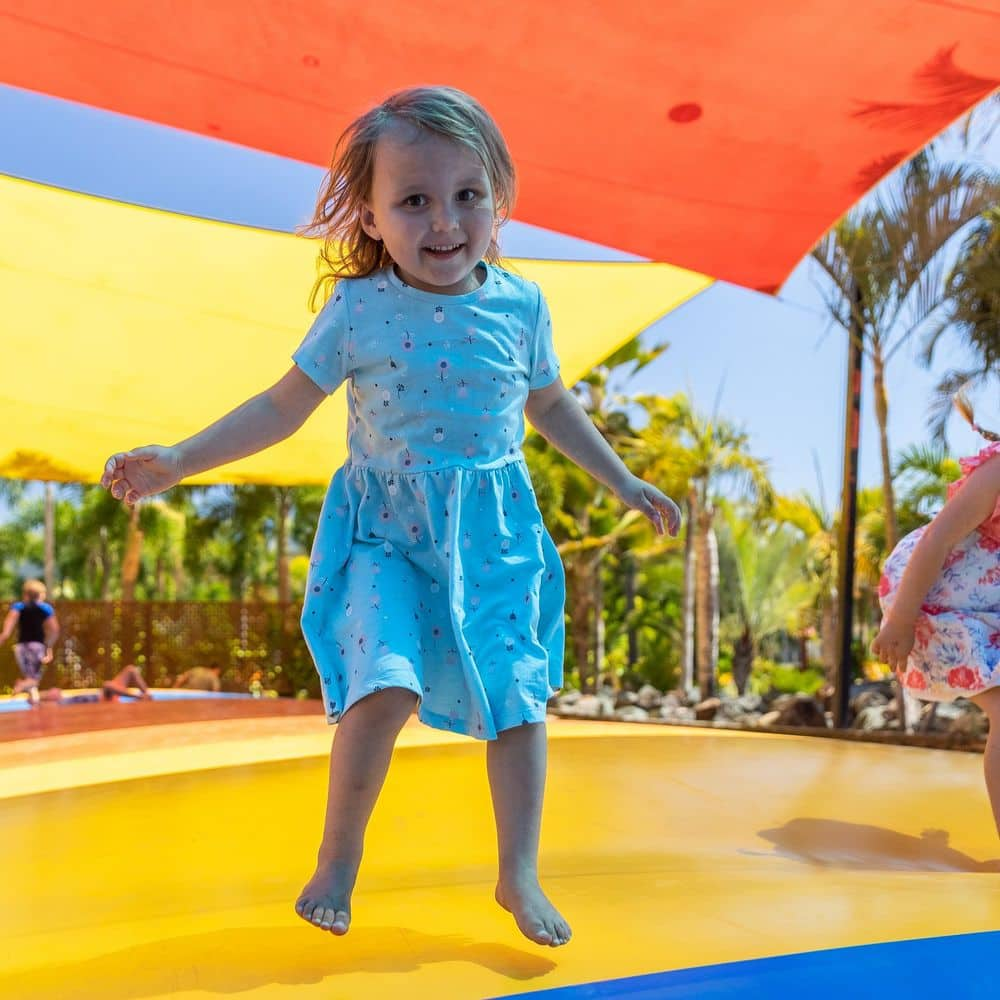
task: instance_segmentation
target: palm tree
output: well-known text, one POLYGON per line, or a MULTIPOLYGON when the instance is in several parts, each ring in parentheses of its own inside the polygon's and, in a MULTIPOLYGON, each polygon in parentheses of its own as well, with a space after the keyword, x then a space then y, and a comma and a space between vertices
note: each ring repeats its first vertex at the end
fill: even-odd
POLYGON ((732 623, 735 634, 733 662, 733 678, 739 694, 745 693, 756 653, 763 641, 780 632, 800 632, 804 616, 815 602, 819 581, 810 578, 804 570, 808 542, 781 524, 760 525, 749 511, 749 515, 724 504, 720 541, 733 557, 737 588, 737 605, 732 623))
POLYGON ((974 359, 972 367, 949 370, 939 382, 932 405, 930 425, 936 439, 943 440, 947 420, 951 413, 951 401, 954 393, 966 383, 978 384, 1000 371, 1000 208, 995 207, 983 215, 967 236, 947 283, 949 299, 947 312, 927 337, 924 347, 924 362, 931 365, 941 337, 949 329, 956 330, 974 359))
POLYGON ((700 415, 682 393, 672 397, 640 396, 635 401, 644 408, 650 420, 638 437, 649 469, 663 470, 657 480, 667 484, 670 477, 686 485, 687 531, 691 542, 686 564, 684 618, 684 658, 682 672, 686 686, 696 673, 702 699, 715 693, 719 638, 719 591, 718 546, 714 528, 716 494, 725 487, 734 488, 740 496, 752 499, 758 510, 765 510, 773 498, 765 462, 749 454, 749 434, 726 419, 700 415), (694 646, 694 664, 688 654, 694 646))
POLYGON ((945 273, 945 250, 952 239, 997 202, 1000 190, 995 179, 969 164, 939 163, 930 151, 923 151, 903 168, 899 179, 884 187, 868 205, 847 216, 819 242, 812 254, 828 280, 825 302, 833 319, 852 336, 859 330, 863 349, 872 362, 875 411, 879 429, 886 535, 890 550, 898 540, 888 436, 887 364, 913 334, 937 318, 938 312, 950 299, 945 273))
POLYGON ((779 497, 775 500, 773 519, 777 524, 790 526, 798 531, 806 546, 803 556, 803 566, 807 575, 815 582, 814 601, 815 622, 819 631, 824 672, 828 684, 835 684, 837 671, 837 599, 839 518, 827 510, 824 504, 809 494, 803 493, 796 497, 779 497))
POLYGON ((947 497, 948 486, 959 478, 961 471, 957 460, 949 456, 944 447, 939 442, 928 446, 914 445, 898 455, 894 475, 895 481, 900 483, 901 489, 899 509, 900 519, 907 521, 904 530, 908 531, 925 522, 942 507, 947 497))

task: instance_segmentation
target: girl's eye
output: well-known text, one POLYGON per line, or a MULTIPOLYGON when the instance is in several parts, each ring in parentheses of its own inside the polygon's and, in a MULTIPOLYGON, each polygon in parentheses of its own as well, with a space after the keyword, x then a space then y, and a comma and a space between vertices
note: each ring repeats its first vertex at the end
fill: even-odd
POLYGON ((458 201, 474 201, 480 197, 480 193, 473 189, 465 189, 458 193, 458 201))
POLYGON ((422 207, 426 202, 426 197, 420 194, 416 194, 407 197, 404 201, 404 205, 408 207, 422 207))

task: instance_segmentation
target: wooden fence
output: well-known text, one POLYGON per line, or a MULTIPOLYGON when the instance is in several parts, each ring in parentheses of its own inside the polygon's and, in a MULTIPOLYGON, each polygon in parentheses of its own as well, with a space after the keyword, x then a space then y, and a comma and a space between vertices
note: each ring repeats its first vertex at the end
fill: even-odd
MULTIPOLYGON (((298 623, 302 607, 297 603, 266 603, 187 601, 59 601, 55 607, 63 631, 54 651, 54 659, 43 674, 43 686, 70 688, 93 687, 116 674, 125 664, 136 663, 152 686, 171 686, 176 676, 192 666, 220 664, 223 690, 247 691, 256 673, 265 686, 289 695, 305 689, 312 697, 319 694, 318 680, 298 623)), ((9 690, 19 673, 9 644, 0 650, 0 691, 9 690)))

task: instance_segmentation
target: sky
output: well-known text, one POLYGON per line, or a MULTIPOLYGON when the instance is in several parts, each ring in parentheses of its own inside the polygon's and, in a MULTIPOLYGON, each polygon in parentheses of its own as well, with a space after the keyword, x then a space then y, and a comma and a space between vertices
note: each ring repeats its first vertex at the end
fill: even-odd
MULTIPOLYGON (((829 321, 818 286, 818 271, 807 259, 796 268, 775 297, 718 282, 643 333, 648 342, 669 342, 667 351, 622 388, 631 393, 688 393, 699 410, 718 413, 744 427, 750 437, 752 454, 767 461, 776 490, 790 494, 808 490, 833 508, 838 502, 842 471, 846 334, 829 321)), ((287 232, 309 218, 323 171, 318 167, 0 84, 0 173, 128 202, 287 232)), ((946 334, 935 367, 926 372, 916 360, 918 344, 902 350, 889 366, 890 441, 894 454, 912 444, 927 444, 926 415, 934 384, 943 371, 962 362, 958 337, 946 334)), ((502 250, 512 257, 590 260, 630 260, 632 255, 517 222, 516 206, 513 221, 503 229, 502 250)), ((859 477, 862 487, 881 482, 876 426, 871 404, 870 381, 865 383, 859 477)), ((955 455, 977 451, 980 440, 957 418, 949 424, 949 443, 955 455)), ((1000 169, 1000 129, 980 155, 981 161, 1000 169)), ((995 399, 983 399, 981 423, 1000 424, 1000 408, 995 399)))

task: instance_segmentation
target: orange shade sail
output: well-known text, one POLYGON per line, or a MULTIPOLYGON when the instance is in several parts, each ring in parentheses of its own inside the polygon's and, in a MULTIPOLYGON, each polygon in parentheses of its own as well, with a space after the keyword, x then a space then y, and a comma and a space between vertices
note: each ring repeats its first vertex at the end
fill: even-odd
POLYGON ((776 287, 828 226, 886 172, 1000 84, 1000 4, 992 0, 681 0, 602 5, 566 0, 466 4, 381 1, 376 5, 260 0, 136 4, 131 0, 50 0, 45 4, 0 0, 0 81, 314 163, 326 163, 340 129, 370 104, 393 90, 420 83, 447 83, 474 93, 496 117, 510 142, 522 178, 516 218, 762 290, 776 287))

